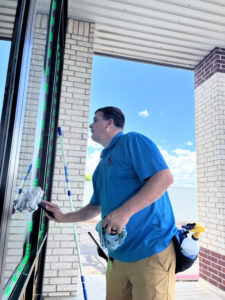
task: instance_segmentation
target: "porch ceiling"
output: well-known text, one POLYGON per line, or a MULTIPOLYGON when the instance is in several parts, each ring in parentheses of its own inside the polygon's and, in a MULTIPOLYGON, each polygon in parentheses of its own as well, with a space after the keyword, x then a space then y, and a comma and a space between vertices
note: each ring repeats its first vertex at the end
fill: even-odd
POLYGON ((225 47, 225 0, 69 0, 69 16, 80 19, 91 21, 96 23, 96 31, 95 36, 94 51, 98 53, 137 60, 181 67, 188 69, 192 69, 215 47, 225 47))
POLYGON ((10 40, 12 37, 14 23, 16 11, 17 4, 18 0, 0 0, 0 39, 5 39, 10 40))
MULTIPOLYGON (((69 17, 94 22, 96 26, 94 49, 95 53, 148 62, 174 66, 188 69, 192 69, 215 47, 225 47, 225 0, 69 0, 69 6, 68 11, 69 17)), ((15 15, 17 0, 0 0, 0 38, 11 39, 15 15)))

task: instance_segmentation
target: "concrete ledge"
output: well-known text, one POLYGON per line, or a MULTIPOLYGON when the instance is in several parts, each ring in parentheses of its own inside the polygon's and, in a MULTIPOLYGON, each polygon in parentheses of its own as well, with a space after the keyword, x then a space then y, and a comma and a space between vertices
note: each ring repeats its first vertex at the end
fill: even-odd
POLYGON ((201 286, 210 291, 215 295, 216 295, 222 299, 225 299, 225 291, 223 291, 215 286, 211 284, 205 280, 201 278, 199 280, 200 287, 201 286))

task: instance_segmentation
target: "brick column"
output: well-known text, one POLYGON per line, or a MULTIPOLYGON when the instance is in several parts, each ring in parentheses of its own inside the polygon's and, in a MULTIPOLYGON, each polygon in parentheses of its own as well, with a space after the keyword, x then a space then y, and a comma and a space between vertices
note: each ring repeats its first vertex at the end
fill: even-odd
MULTIPOLYGON (((63 141, 66 158, 74 208, 77 209, 82 206, 83 196, 86 155, 89 120, 89 107, 91 83, 92 66, 94 33, 94 24, 75 20, 69 19, 67 31, 66 42, 61 99, 60 109, 59 124, 62 128, 63 134, 63 141)), ((44 296, 55 297, 67 297, 76 295, 79 271, 77 253, 74 237, 72 224, 58 224, 51 221, 49 230, 47 254, 46 259, 44 286, 44 296)), ((53 188, 52 201, 60 206, 64 212, 70 212, 70 207, 69 200, 67 194, 64 171, 60 147, 58 142, 57 149, 53 188)), ((80 230, 79 225, 77 224, 78 233, 80 230)))
POLYGON ((195 67, 195 91, 196 113, 196 142, 197 164, 197 191, 198 201, 199 221, 205 226, 207 231, 201 235, 201 249, 199 257, 200 265, 200 277, 203 283, 209 282, 215 290, 225 295, 225 223, 225 178, 224 174, 225 168, 225 49, 215 48, 195 67))

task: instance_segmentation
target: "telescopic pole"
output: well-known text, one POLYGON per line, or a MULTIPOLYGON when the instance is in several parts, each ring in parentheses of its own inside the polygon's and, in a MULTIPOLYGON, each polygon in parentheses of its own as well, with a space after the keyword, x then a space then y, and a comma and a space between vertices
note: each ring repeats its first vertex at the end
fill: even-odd
MULTIPOLYGON (((68 175, 67 166, 65 156, 64 149, 62 141, 62 132, 61 127, 58 127, 58 131, 60 142, 63 160, 65 175, 67 188, 69 200, 70 200, 70 207, 72 212, 74 210, 73 205, 71 194, 71 192, 68 175)), ((79 265, 81 277, 82 286, 83 290, 84 299, 87 300, 87 294, 85 284, 85 279, 83 275, 83 270, 81 260, 80 249, 77 235, 76 224, 74 223, 73 222, 74 236, 77 249, 79 265)))
POLYGON ((32 164, 30 164, 26 172, 26 173, 25 177, 24 177, 22 182, 19 188, 16 196, 14 200, 15 201, 17 201, 22 192, 23 187, 26 182, 27 179, 32 168, 32 164))

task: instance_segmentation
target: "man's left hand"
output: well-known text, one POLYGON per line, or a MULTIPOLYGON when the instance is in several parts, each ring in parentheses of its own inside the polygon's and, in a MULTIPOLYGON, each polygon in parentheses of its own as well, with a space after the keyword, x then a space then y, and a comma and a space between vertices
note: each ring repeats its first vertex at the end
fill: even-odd
POLYGON ((105 228, 107 233, 110 234, 120 234, 125 225, 127 224, 130 218, 130 215, 121 207, 113 211, 107 216, 104 219, 102 225, 103 228, 105 228))

